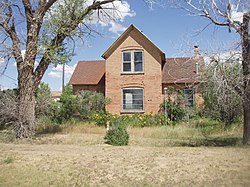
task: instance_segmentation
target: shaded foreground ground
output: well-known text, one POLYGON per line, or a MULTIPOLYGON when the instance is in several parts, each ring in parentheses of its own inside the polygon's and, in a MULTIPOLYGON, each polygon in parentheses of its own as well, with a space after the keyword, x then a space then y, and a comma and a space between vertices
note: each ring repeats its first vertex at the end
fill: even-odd
MULTIPOLYGON (((141 141, 132 136, 130 146, 122 147, 115 147, 104 144, 103 139, 103 132, 99 134, 57 134, 40 138, 39 140, 27 141, 15 143, 0 143, 0 186, 104 186, 249 186, 250 182, 250 147, 186 147, 152 146, 148 145, 144 146, 139 146, 135 141, 141 141)), ((155 139, 147 139, 147 141, 155 141, 155 139)))

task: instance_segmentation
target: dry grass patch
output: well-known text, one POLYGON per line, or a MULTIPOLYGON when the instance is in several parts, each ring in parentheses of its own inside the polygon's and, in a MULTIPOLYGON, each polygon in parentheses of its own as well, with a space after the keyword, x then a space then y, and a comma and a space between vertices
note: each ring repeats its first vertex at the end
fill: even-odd
POLYGON ((85 186, 190 186, 247 186, 250 182, 250 153, 249 148, 242 148, 238 147, 234 148, 202 147, 197 148, 183 147, 140 147, 131 145, 124 147, 116 147, 104 145, 86 145, 82 146, 74 145, 65 145, 45 144, 41 145, 33 144, 0 144, 0 186, 85 186), (13 158, 13 162, 9 163, 5 162, 6 158, 13 158))
POLYGON ((1 141, 0 146, 0 186, 10 187, 15 186, 101 186, 217 186, 248 186, 250 182, 250 151, 249 147, 237 146, 232 147, 232 142, 226 142, 231 139, 236 140, 241 139, 240 131, 238 127, 232 128, 222 133, 216 131, 212 133, 204 132, 197 128, 193 128, 190 124, 186 124, 174 127, 128 128, 130 136, 130 141, 128 146, 117 147, 106 145, 103 138, 106 132, 106 128, 96 126, 91 123, 79 123, 71 125, 67 124, 61 127, 60 132, 51 134, 39 134, 31 140, 26 140, 3 143, 7 141, 1 141), (203 147, 208 144, 211 147, 203 147), (231 145, 226 148, 225 145, 231 145))

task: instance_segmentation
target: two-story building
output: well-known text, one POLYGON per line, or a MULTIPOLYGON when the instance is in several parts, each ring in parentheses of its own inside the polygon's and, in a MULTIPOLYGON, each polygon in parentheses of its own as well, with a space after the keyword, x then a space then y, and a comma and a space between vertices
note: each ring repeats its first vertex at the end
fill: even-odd
POLYGON ((187 95, 188 103, 192 106, 195 102, 195 94, 197 91, 197 85, 199 85, 198 77, 198 73, 203 65, 203 59, 198 56, 198 51, 194 57, 182 58, 166 58, 165 53, 161 50, 133 25, 131 25, 104 53, 102 56, 105 60, 93 61, 80 61, 77 66, 69 82, 69 83, 73 85, 74 94, 81 90, 90 90, 104 93, 106 97, 111 99, 111 104, 107 105, 106 110, 115 114, 142 113, 146 112, 157 113, 159 112, 159 105, 163 102, 164 96, 164 88, 171 86, 179 89, 183 89, 185 94, 187 95))

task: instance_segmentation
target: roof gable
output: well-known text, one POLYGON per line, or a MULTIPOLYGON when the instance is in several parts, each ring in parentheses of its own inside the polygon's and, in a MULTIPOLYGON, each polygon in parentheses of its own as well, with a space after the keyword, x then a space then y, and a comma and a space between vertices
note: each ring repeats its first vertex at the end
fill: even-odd
POLYGON ((155 44, 137 28, 136 28, 133 24, 128 27, 126 31, 124 31, 122 35, 105 51, 102 56, 105 59, 107 59, 118 47, 130 34, 133 30, 134 31, 136 35, 142 37, 146 43, 147 42, 150 45, 161 55, 162 59, 165 59, 165 53, 160 50, 155 44))
POLYGON ((104 75, 105 73, 105 61, 103 60, 100 60, 96 61, 79 61, 73 73, 69 82, 69 84, 76 85, 85 85, 83 84, 90 85, 97 85, 104 75))

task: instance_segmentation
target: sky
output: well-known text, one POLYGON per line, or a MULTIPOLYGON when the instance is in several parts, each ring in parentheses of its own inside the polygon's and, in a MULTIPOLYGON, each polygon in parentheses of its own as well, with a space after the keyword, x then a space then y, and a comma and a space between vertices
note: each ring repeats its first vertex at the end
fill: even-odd
MULTIPOLYGON (((211 53, 215 53, 219 51, 224 52, 228 50, 234 50, 233 48, 239 39, 238 35, 233 31, 229 34, 228 28, 216 27, 213 25, 208 26, 204 31, 203 29, 210 23, 204 18, 187 15, 188 13, 179 9, 168 7, 155 6, 151 9, 141 0, 127 0, 125 6, 120 5, 118 6, 121 11, 120 18, 117 22, 109 21, 98 23, 95 19, 91 24, 100 34, 95 34, 94 36, 86 38, 85 42, 76 41, 75 53, 70 62, 67 63, 65 70, 65 83, 68 83, 71 76, 78 61, 83 60, 102 60, 101 56, 126 28, 133 24, 140 30, 157 46, 166 54, 166 57, 176 57, 193 56, 193 46, 198 44, 201 54, 211 53)), ((42 82, 48 83, 52 91, 60 91, 62 88, 62 66, 58 65, 57 67, 50 65, 43 78, 42 82)), ((17 88, 17 76, 16 65, 14 61, 10 61, 4 74, 0 74, 0 89, 17 88)), ((4 62, 0 62, 0 71, 2 72, 5 66, 4 62)))

